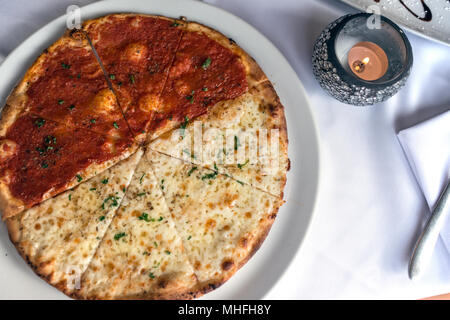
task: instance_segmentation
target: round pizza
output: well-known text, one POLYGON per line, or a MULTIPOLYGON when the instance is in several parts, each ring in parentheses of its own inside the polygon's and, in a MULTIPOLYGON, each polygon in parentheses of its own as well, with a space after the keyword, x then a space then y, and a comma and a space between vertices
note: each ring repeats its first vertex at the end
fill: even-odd
POLYGON ((289 167, 287 130, 283 107, 271 83, 256 62, 231 39, 212 29, 195 22, 143 14, 113 14, 84 22, 80 30, 67 30, 64 35, 40 55, 8 97, 0 118, 0 209, 11 239, 21 255, 40 277, 69 296, 80 299, 189 299, 198 297, 222 285, 257 251, 268 233, 283 202, 283 192, 289 167))

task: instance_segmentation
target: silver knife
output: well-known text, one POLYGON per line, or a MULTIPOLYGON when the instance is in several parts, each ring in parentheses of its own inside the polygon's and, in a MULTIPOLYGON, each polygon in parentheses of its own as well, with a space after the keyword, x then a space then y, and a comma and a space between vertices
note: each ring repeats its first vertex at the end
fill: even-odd
POLYGON ((431 215, 428 220, 426 225, 415 246, 409 264, 408 272, 409 278, 413 280, 419 277, 427 267, 435 247, 436 242, 439 236, 440 231, 445 221, 446 214, 450 211, 450 180, 441 195, 431 215))

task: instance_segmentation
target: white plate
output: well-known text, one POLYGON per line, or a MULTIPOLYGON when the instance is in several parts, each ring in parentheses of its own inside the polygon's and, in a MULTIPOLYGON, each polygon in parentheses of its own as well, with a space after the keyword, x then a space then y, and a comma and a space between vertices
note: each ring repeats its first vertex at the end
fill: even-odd
MULTIPOLYGON (((269 235, 256 255, 224 285, 203 297, 209 299, 261 299, 283 274, 298 250, 310 223, 315 203, 319 179, 319 152, 318 137, 314 121, 303 86, 292 68, 276 47, 261 34, 248 24, 230 13, 198 1, 176 0, 152 0, 148 1, 128 0, 98 2, 82 8, 82 20, 88 19, 115 12, 133 12, 159 14, 172 17, 186 16, 188 19, 200 22, 217 29, 233 39, 255 58, 273 83, 286 109, 286 113, 289 137, 289 156, 291 160, 291 169, 288 175, 285 197, 286 203, 282 207, 269 235)), ((35 275, 18 254, 8 238, 4 223, 0 225, 0 299, 58 299, 66 297, 35 275)), ((65 29, 65 16, 62 16, 39 30, 12 52, 0 67, 0 102, 2 106, 12 88, 40 53, 44 49, 61 36, 65 29)))
POLYGON ((448 0, 396 0, 380 0, 377 2, 374 0, 340 0, 360 10, 365 11, 370 6, 377 5, 381 11, 380 13, 390 19, 413 32, 425 37, 438 41, 445 44, 450 45, 450 1, 448 0), (431 16, 431 21, 423 21, 426 16, 424 9, 429 9, 431 16))

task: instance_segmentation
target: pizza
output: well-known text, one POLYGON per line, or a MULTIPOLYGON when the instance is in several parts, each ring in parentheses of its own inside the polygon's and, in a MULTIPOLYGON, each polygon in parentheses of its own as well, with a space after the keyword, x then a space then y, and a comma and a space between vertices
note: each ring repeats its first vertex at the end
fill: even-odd
POLYGON ((283 106, 272 84, 260 67, 236 42, 217 31, 195 22, 154 15, 119 13, 85 21, 80 30, 68 30, 36 59, 8 97, 0 118, 0 209, 11 239, 20 254, 40 277, 69 296, 78 299, 193 299, 219 287, 241 268, 263 243, 283 203, 283 192, 289 167, 287 129, 283 106))

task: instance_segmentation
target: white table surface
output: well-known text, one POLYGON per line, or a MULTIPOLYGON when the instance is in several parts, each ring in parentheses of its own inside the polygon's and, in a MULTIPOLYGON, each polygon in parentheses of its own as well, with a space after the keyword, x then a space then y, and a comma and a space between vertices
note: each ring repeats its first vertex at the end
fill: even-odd
MULTIPOLYGON (((450 256, 441 242, 437 243, 433 259, 425 275, 418 282, 411 282, 406 274, 409 256, 429 211, 421 191, 408 165, 396 135, 398 131, 425 120, 450 109, 450 47, 407 33, 413 47, 414 64, 408 84, 395 96, 386 102, 373 107, 361 108, 345 105, 328 96, 320 87, 312 75, 311 57, 314 41, 326 25, 340 16, 355 10, 335 0, 206 0, 225 9, 249 22, 272 41, 287 58, 306 88, 317 123, 321 141, 322 177, 318 200, 312 224, 302 247, 285 274, 266 297, 272 299, 413 299, 450 292, 450 256)), ((1 3, 0 8, 0 54, 5 56, 35 31, 65 12, 68 5, 75 4, 82 6, 94 1, 54 0, 15 0, 1 3)))

